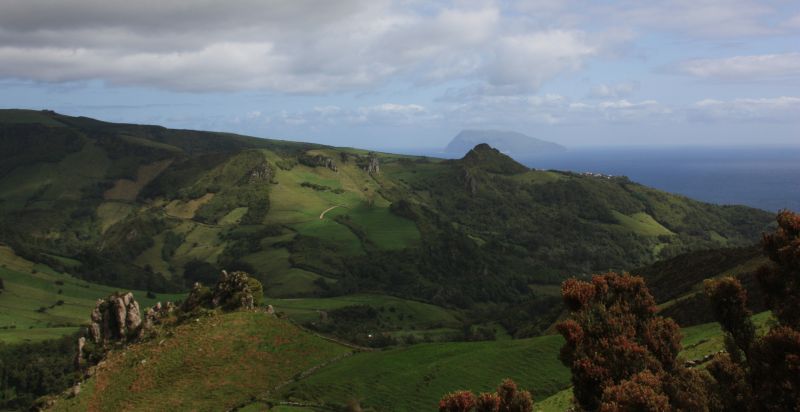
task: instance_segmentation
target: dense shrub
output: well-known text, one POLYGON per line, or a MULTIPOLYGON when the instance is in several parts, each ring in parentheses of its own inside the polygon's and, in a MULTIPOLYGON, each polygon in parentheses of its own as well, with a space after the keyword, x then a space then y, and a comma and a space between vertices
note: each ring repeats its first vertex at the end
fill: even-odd
POLYGON ((519 390, 515 382, 510 379, 504 379, 498 387, 495 393, 482 393, 476 397, 471 391, 463 390, 445 394, 439 402, 439 412, 469 412, 474 410, 476 412, 532 412, 533 408, 533 402, 532 397, 529 391, 519 390))
POLYGON ((762 246, 771 263, 760 268, 757 274, 757 280, 763 291, 767 306, 779 321, 764 337, 757 338, 747 305, 747 294, 739 281, 733 278, 729 278, 707 281, 705 287, 716 317, 727 335, 726 345, 728 354, 717 357, 708 369, 716 380, 713 403, 717 410, 732 410, 777 411, 800 410, 800 215, 785 211, 778 214, 776 231, 763 237, 762 246))
POLYGON ((624 274, 609 273, 594 276, 590 282, 571 279, 563 283, 562 292, 565 304, 570 312, 570 318, 556 327, 566 340, 560 355, 562 362, 572 370, 573 393, 578 408, 589 411, 617 411, 628 410, 659 411, 671 409, 706 410, 706 388, 697 372, 685 368, 676 361, 677 354, 681 350, 679 328, 672 320, 656 316, 655 302, 641 277, 624 274))

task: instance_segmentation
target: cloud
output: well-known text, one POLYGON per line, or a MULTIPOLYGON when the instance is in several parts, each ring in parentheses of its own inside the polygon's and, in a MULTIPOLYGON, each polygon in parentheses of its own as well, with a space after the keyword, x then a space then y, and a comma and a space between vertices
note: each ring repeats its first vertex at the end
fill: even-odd
POLYGON ((723 101, 724 100, 707 99, 696 102, 689 109, 688 119, 692 121, 703 122, 796 122, 800 117, 800 97, 793 97, 784 96, 772 98, 742 98, 723 101))
POLYGON ((496 46, 495 56, 485 68, 488 83, 491 87, 501 90, 509 87, 520 88, 516 92, 528 92, 537 90, 543 82, 557 76, 560 73, 579 69, 588 58, 595 56, 599 53, 599 48, 591 44, 586 35, 582 31, 549 30, 533 34, 509 36, 501 39, 496 46))
POLYGON ((613 85, 601 84, 595 86, 590 90, 589 97, 594 98, 620 98, 625 97, 631 94, 639 88, 639 82, 623 82, 625 83, 611 84, 613 85))
POLYGON ((792 53, 737 56, 727 58, 715 59, 700 59, 687 61, 680 64, 678 70, 683 73, 696 77, 725 80, 753 80, 782 78, 800 76, 800 53, 794 52, 792 53))
POLYGON ((514 14, 495 3, 440 5, 382 0, 347 0, 327 3, 308 0, 233 0, 224 4, 209 0, 144 1, 131 3, 119 0, 77 0, 72 2, 9 0, 0 5, 0 78, 58 83, 100 80, 112 85, 145 86, 175 91, 204 92, 259 90, 287 93, 322 94, 343 91, 365 91, 396 80, 411 84, 466 81, 498 94, 516 90, 532 91, 564 71, 577 70, 615 40, 573 28, 538 27, 529 23, 527 15, 514 14))

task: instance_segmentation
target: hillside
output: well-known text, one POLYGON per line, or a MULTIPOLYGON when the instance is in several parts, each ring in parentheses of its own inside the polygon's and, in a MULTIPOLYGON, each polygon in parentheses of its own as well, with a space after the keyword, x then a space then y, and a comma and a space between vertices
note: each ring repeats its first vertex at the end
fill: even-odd
POLYGON ((657 301, 662 315, 670 317, 683 326, 690 326, 714 321, 713 312, 707 299, 703 292, 703 280, 725 276, 735 276, 748 291, 748 307, 755 313, 767 310, 761 288, 757 286, 755 274, 759 267, 770 262, 758 246, 727 248, 692 252, 657 262, 649 266, 634 270, 633 273, 643 276, 657 301))
MULTIPOLYGON (((773 218, 768 213, 749 208, 713 206, 651 189, 625 179, 585 176, 568 172, 529 170, 487 144, 474 147, 462 160, 448 160, 396 155, 234 135, 112 123, 42 111, 3 110, 0 115, 0 236, 19 256, 86 281, 159 294, 185 291, 193 282, 214 279, 220 269, 244 269, 262 280, 269 297, 315 299, 363 294, 388 295, 458 311, 493 307, 479 322, 513 319, 505 329, 518 336, 533 336, 553 319, 535 320, 543 315, 523 308, 548 306, 558 283, 566 277, 613 269, 632 269, 688 251, 751 245, 773 218)), ((413 330, 408 321, 381 315, 376 322, 382 331, 413 330)), ((429 322, 425 328, 436 330, 458 328, 453 322, 429 322)), ((36 304, 51 306, 48 296, 36 304)))
MULTIPOLYGON (((380 351, 360 351, 328 341, 260 311, 247 311, 224 314, 210 314, 178 325, 164 326, 157 335, 143 342, 113 350, 105 361, 81 386, 77 396, 57 397, 51 411, 129 410, 133 411, 158 409, 193 410, 300 411, 334 411, 355 400, 367 411, 431 411, 443 393, 458 389, 489 390, 502 378, 511 377, 522 386, 531 389, 537 401, 537 411, 563 411, 570 398, 570 373, 557 358, 564 339, 557 335, 509 341, 429 343, 380 351)), ((700 359, 723 348, 723 337, 718 324, 712 323, 683 329, 683 359, 700 359)), ((760 331, 771 317, 766 312, 753 317, 760 331)))
POLYGON ((290 324, 260 312, 237 312, 228 314, 200 318, 196 321, 176 327, 163 337, 112 352, 90 379, 83 383, 78 396, 57 402, 52 411, 157 410, 227 410, 249 402, 251 398, 268 393, 293 379, 306 371, 350 354, 352 349, 316 337, 290 324))
POLYGON ((487 144, 513 156, 526 156, 558 152, 566 150, 563 146, 543 140, 534 138, 517 132, 497 130, 463 130, 454 137, 445 148, 445 152, 455 154, 461 154, 465 153, 475 146, 482 143, 487 144))

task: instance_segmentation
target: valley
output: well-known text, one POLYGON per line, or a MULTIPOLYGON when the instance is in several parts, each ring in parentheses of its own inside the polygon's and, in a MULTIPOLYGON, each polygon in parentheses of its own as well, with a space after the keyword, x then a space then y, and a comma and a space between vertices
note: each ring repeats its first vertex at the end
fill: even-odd
MULTIPOLYGON (((662 312, 676 318, 683 327, 684 357, 699 359, 723 348, 722 333, 712 318, 691 316, 706 304, 701 295, 703 279, 732 274, 746 278, 766 260, 752 246, 775 218, 769 213, 747 207, 711 205, 648 188, 623 177, 608 178, 562 171, 529 169, 488 145, 479 144, 455 161, 233 135, 111 123, 47 112, 0 110, 0 280, 0 343, 31 344, 78 333, 86 325, 95 301, 119 290, 131 290, 144 309, 158 302, 181 302, 194 284, 215 285, 221 270, 247 272, 263 284, 265 300, 277 317, 257 312, 212 313, 162 331, 163 336, 112 351, 103 367, 83 384, 80 395, 57 401, 55 410, 145 409, 148 404, 193 405, 191 409, 290 410, 338 410, 353 400, 370 410, 416 411, 432 408, 443 393, 461 388, 487 390, 506 377, 531 390, 540 410, 561 410, 569 401, 570 373, 557 358, 564 339, 554 333, 553 324, 564 317, 560 287, 563 280, 612 270, 640 272, 652 286, 662 312)), ((762 326, 770 316, 757 296, 753 307, 762 326)))

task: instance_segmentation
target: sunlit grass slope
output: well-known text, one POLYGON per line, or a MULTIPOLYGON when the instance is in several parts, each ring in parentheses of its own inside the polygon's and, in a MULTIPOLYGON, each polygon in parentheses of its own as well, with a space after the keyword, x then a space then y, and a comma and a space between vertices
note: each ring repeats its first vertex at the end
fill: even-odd
POLYGON ((177 327, 167 335, 111 353, 106 362, 82 387, 81 393, 75 398, 59 401, 53 411, 99 411, 122 410, 135 411, 176 410, 221 411, 230 409, 271 391, 309 369, 348 354, 350 349, 307 333, 287 322, 259 312, 237 312, 228 314, 206 317, 177 327))
POLYGON ((532 389, 535 398, 540 400, 569 386, 569 372, 556 357, 563 341, 560 336, 546 336, 537 338, 511 341, 423 344, 410 347, 385 351, 359 354, 326 367, 308 378, 291 385, 281 392, 288 399, 344 404, 351 399, 358 399, 363 406, 382 411, 421 411, 434 410, 437 401, 444 393, 459 389, 469 388, 475 391, 486 391, 494 388, 503 378, 510 377, 523 387, 532 389))

